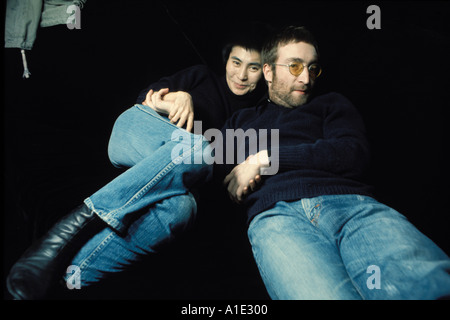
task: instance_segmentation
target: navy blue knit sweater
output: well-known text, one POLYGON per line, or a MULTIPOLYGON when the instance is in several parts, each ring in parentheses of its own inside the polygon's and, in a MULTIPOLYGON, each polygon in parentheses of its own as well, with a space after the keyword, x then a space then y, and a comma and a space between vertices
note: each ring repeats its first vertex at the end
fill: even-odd
MULTIPOLYGON (((260 188, 248 196, 244 202, 248 212, 248 223, 257 214, 268 209, 279 201, 291 201, 323 195, 340 194, 356 194, 371 195, 371 187, 363 182, 364 173, 368 166, 370 155, 363 122, 359 114, 349 100, 337 93, 331 93, 316 97, 306 104, 294 109, 283 107, 267 101, 254 108, 247 109, 236 112, 226 123, 222 130, 224 141, 224 148, 227 143, 225 130, 241 128, 245 131, 251 127, 259 133, 259 129, 267 129, 270 143, 271 129, 279 129, 279 170, 277 174, 263 177, 263 181, 260 188)), ((235 165, 215 165, 215 173, 221 181, 231 170, 235 165)), ((275 146, 269 144, 269 154, 274 155, 275 146)))

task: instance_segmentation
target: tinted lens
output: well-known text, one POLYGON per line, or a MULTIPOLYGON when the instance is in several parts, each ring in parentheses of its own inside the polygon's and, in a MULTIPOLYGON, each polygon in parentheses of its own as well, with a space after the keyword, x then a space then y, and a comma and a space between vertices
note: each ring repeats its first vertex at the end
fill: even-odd
POLYGON ((294 64, 290 64, 289 67, 290 73, 295 76, 297 76, 301 74, 303 70, 303 65, 298 63, 292 63, 294 64))
POLYGON ((320 66, 316 64, 312 64, 314 65, 310 65, 308 69, 309 69, 309 73, 312 77, 316 78, 320 76, 321 72, 322 71, 320 66))

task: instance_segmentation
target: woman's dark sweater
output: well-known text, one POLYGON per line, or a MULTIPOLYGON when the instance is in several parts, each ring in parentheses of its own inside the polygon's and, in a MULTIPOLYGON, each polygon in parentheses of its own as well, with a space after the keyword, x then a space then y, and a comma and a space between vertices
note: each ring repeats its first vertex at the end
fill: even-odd
POLYGON ((188 92, 192 97, 194 108, 194 120, 198 121, 202 121, 202 135, 207 129, 214 128, 220 129, 228 118, 237 110, 256 106, 267 91, 265 84, 261 81, 255 90, 245 95, 239 96, 234 94, 229 88, 226 81, 225 76, 219 76, 207 67, 203 65, 197 65, 181 71, 171 76, 161 78, 160 80, 152 84, 141 92, 137 99, 137 103, 142 103, 145 99, 147 92, 151 89, 157 91, 163 88, 169 88, 170 92, 181 91, 188 92))

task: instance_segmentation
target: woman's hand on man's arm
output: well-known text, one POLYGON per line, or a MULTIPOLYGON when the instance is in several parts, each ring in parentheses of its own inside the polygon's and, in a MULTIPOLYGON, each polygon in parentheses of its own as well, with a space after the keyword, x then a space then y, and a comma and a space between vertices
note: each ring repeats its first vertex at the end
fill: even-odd
POLYGON ((186 130, 191 133, 194 122, 194 110, 192 98, 190 94, 184 91, 170 92, 168 88, 164 88, 155 92, 151 90, 147 93, 145 101, 142 104, 146 105, 158 112, 167 114, 170 121, 175 124, 180 128, 186 125, 186 130))

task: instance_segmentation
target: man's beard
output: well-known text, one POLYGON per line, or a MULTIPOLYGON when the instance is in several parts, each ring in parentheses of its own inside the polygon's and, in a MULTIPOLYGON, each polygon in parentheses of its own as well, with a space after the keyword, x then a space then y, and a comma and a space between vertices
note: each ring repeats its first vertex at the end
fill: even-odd
POLYGON ((291 108, 295 108, 301 106, 307 102, 311 91, 311 87, 307 85, 303 85, 299 84, 290 88, 285 82, 278 80, 274 75, 270 96, 271 100, 276 103, 283 106, 291 108), (297 94, 293 94, 294 90, 300 90, 305 91, 304 95, 297 94))

